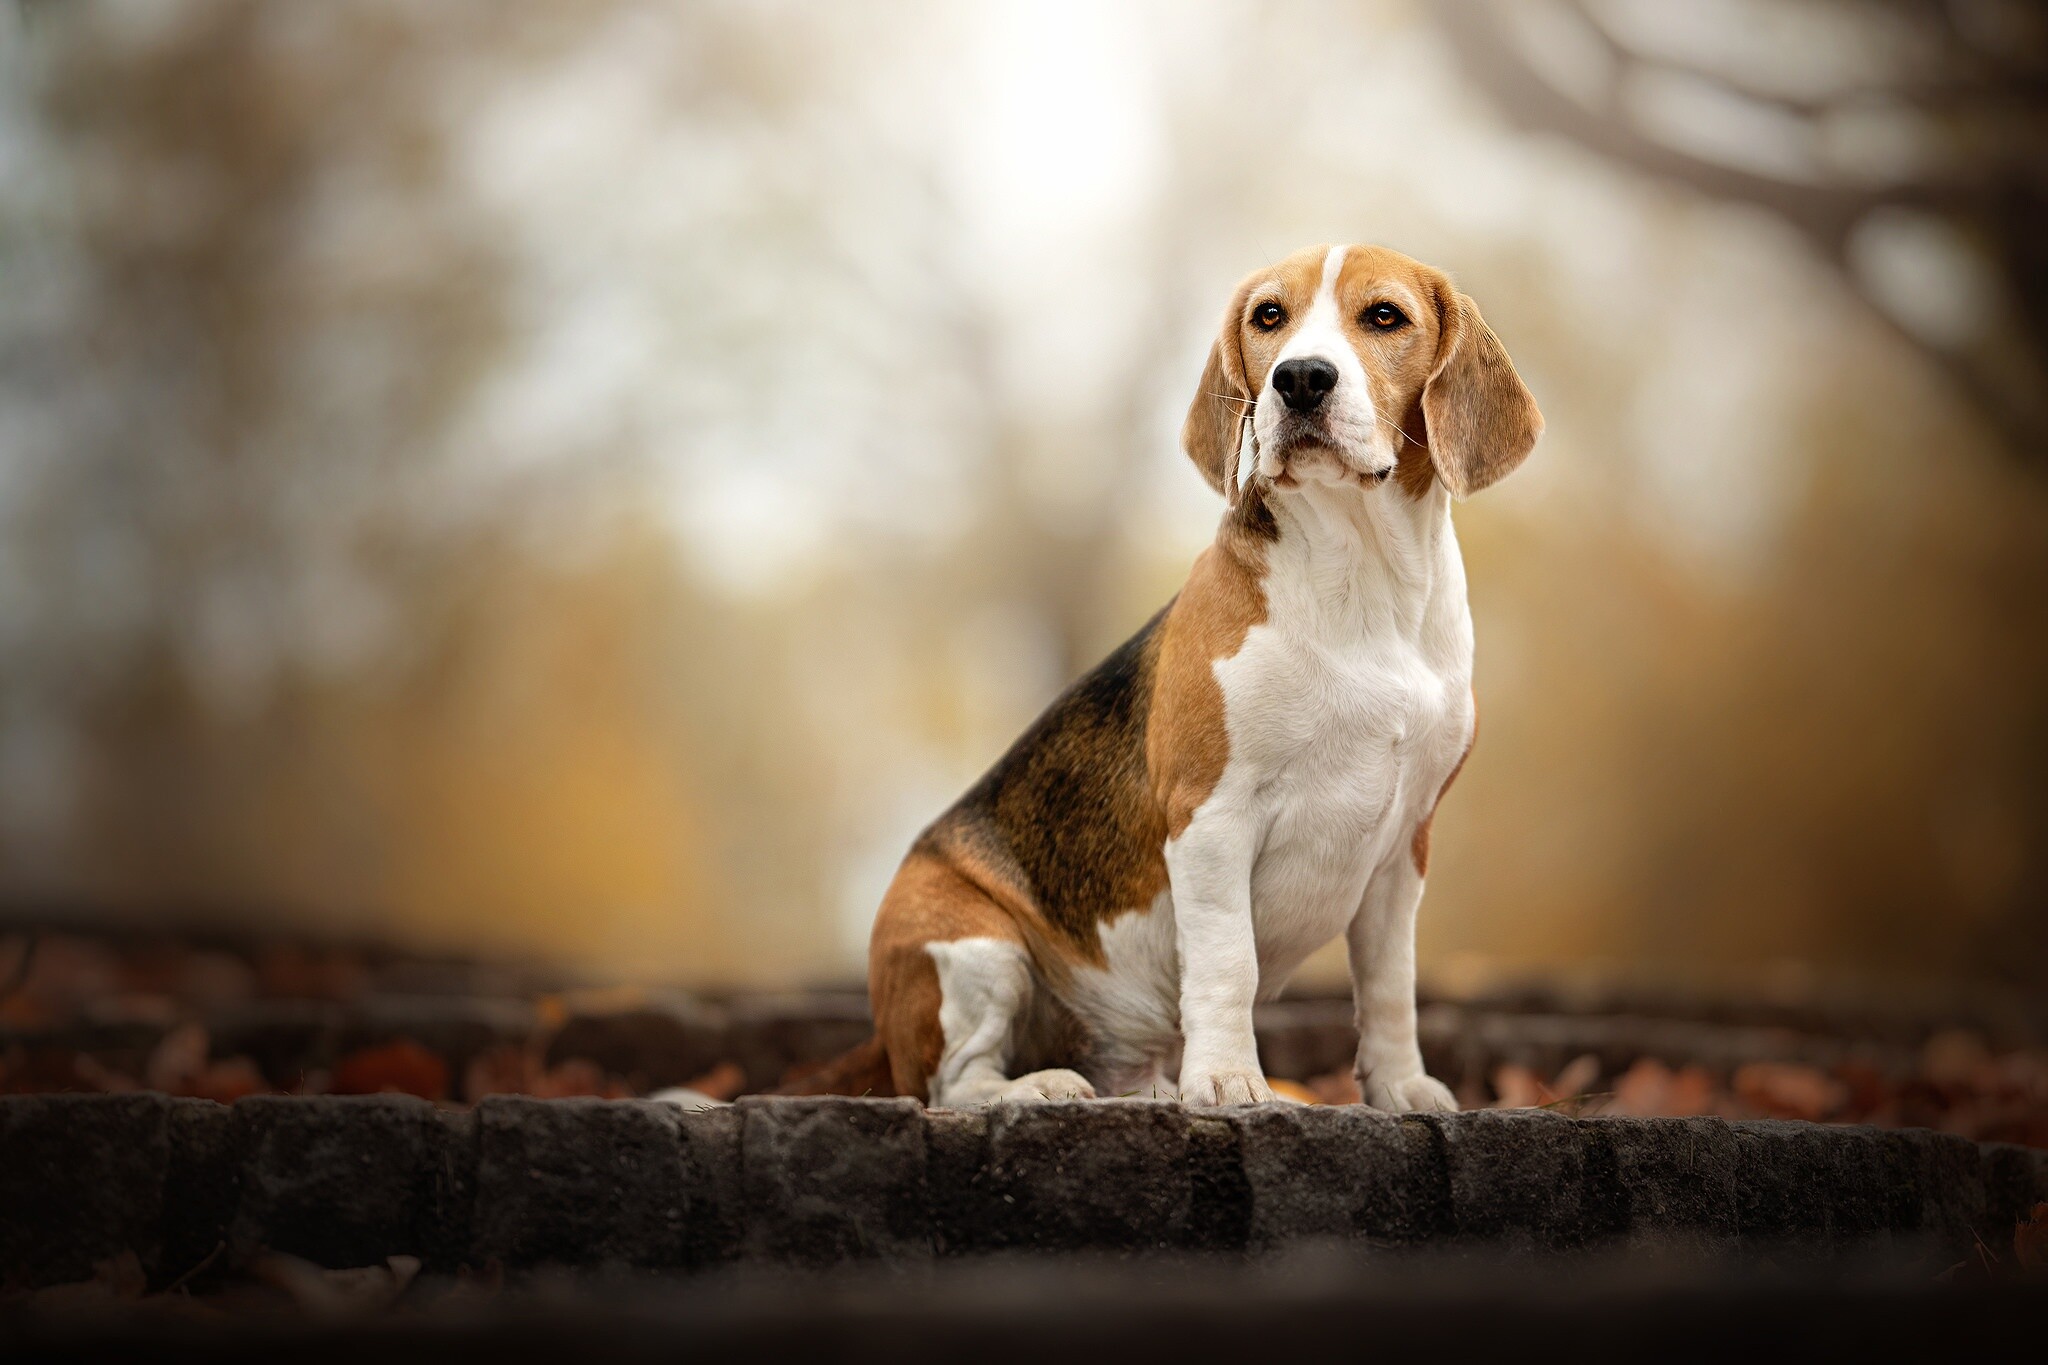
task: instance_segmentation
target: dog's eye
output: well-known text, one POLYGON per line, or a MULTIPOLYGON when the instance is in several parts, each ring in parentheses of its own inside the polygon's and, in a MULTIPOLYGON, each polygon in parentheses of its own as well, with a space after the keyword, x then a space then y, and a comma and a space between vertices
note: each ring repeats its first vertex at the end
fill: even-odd
POLYGON ((1252 314, 1254 323, 1263 330, 1271 330, 1279 326, 1285 319, 1285 311, 1278 303, 1269 301, 1260 305, 1252 314))
POLYGON ((1367 309, 1360 320, 1371 327, 1381 330, 1391 330, 1403 325, 1409 320, 1397 307, 1389 303, 1379 303, 1367 309))

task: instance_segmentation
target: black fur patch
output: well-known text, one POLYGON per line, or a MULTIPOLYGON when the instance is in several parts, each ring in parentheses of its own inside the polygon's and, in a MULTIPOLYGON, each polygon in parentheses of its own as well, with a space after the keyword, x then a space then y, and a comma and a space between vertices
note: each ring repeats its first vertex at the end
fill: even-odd
POLYGON ((940 853, 948 845, 964 845, 994 865, 1014 867, 1047 924, 1075 943, 1093 946, 1100 916, 1135 907, 1132 898, 1163 882, 1164 817, 1151 792, 1146 766, 1146 735, 1162 610, 1133 637, 1059 696, 975 786, 923 834, 918 847, 940 853))

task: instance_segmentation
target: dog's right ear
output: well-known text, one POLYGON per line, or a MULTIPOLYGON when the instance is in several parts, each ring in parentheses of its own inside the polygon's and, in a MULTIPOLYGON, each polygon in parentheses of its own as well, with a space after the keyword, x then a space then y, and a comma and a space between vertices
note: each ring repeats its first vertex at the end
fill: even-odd
POLYGON ((1211 350, 1182 429, 1182 448, 1210 485, 1224 495, 1230 507, 1237 507, 1257 467, 1250 422, 1253 400, 1248 388, 1241 342, 1244 311, 1252 284, 1249 280, 1236 291, 1211 350))

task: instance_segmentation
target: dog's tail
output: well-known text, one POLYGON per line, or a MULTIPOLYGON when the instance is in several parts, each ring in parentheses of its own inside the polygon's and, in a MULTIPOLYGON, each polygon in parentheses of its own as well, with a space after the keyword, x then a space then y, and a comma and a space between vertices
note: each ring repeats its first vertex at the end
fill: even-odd
POLYGON ((883 1097, 895 1096, 896 1091, 886 1050, 877 1034, 835 1058, 789 1076, 768 1094, 788 1096, 837 1095, 883 1097))

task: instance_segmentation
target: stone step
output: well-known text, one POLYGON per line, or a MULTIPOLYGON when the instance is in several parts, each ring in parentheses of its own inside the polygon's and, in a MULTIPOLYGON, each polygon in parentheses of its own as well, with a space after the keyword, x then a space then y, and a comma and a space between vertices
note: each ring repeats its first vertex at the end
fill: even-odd
POLYGON ((911 1100, 756 1100, 694 1113, 650 1101, 491 1099, 462 1111, 401 1097, 249 1098, 230 1107, 147 1094, 0 1098, 0 1282, 32 1287, 89 1278, 96 1264, 132 1251, 155 1285, 234 1269, 271 1250, 337 1268, 414 1255, 432 1271, 474 1267, 707 1271, 722 1267, 925 1263, 987 1253, 1265 1253, 1329 1238, 1379 1247, 1538 1252, 1599 1248, 1833 1256, 1908 1241, 1952 1262, 1977 1243, 2009 1244, 2014 1221, 2048 1194, 2048 1152, 1929 1133, 1706 1119, 1571 1119, 1535 1110, 1396 1117, 1356 1107, 1261 1106, 1204 1112, 1138 1099, 1012 1106, 972 1112, 927 1111, 911 1100))

